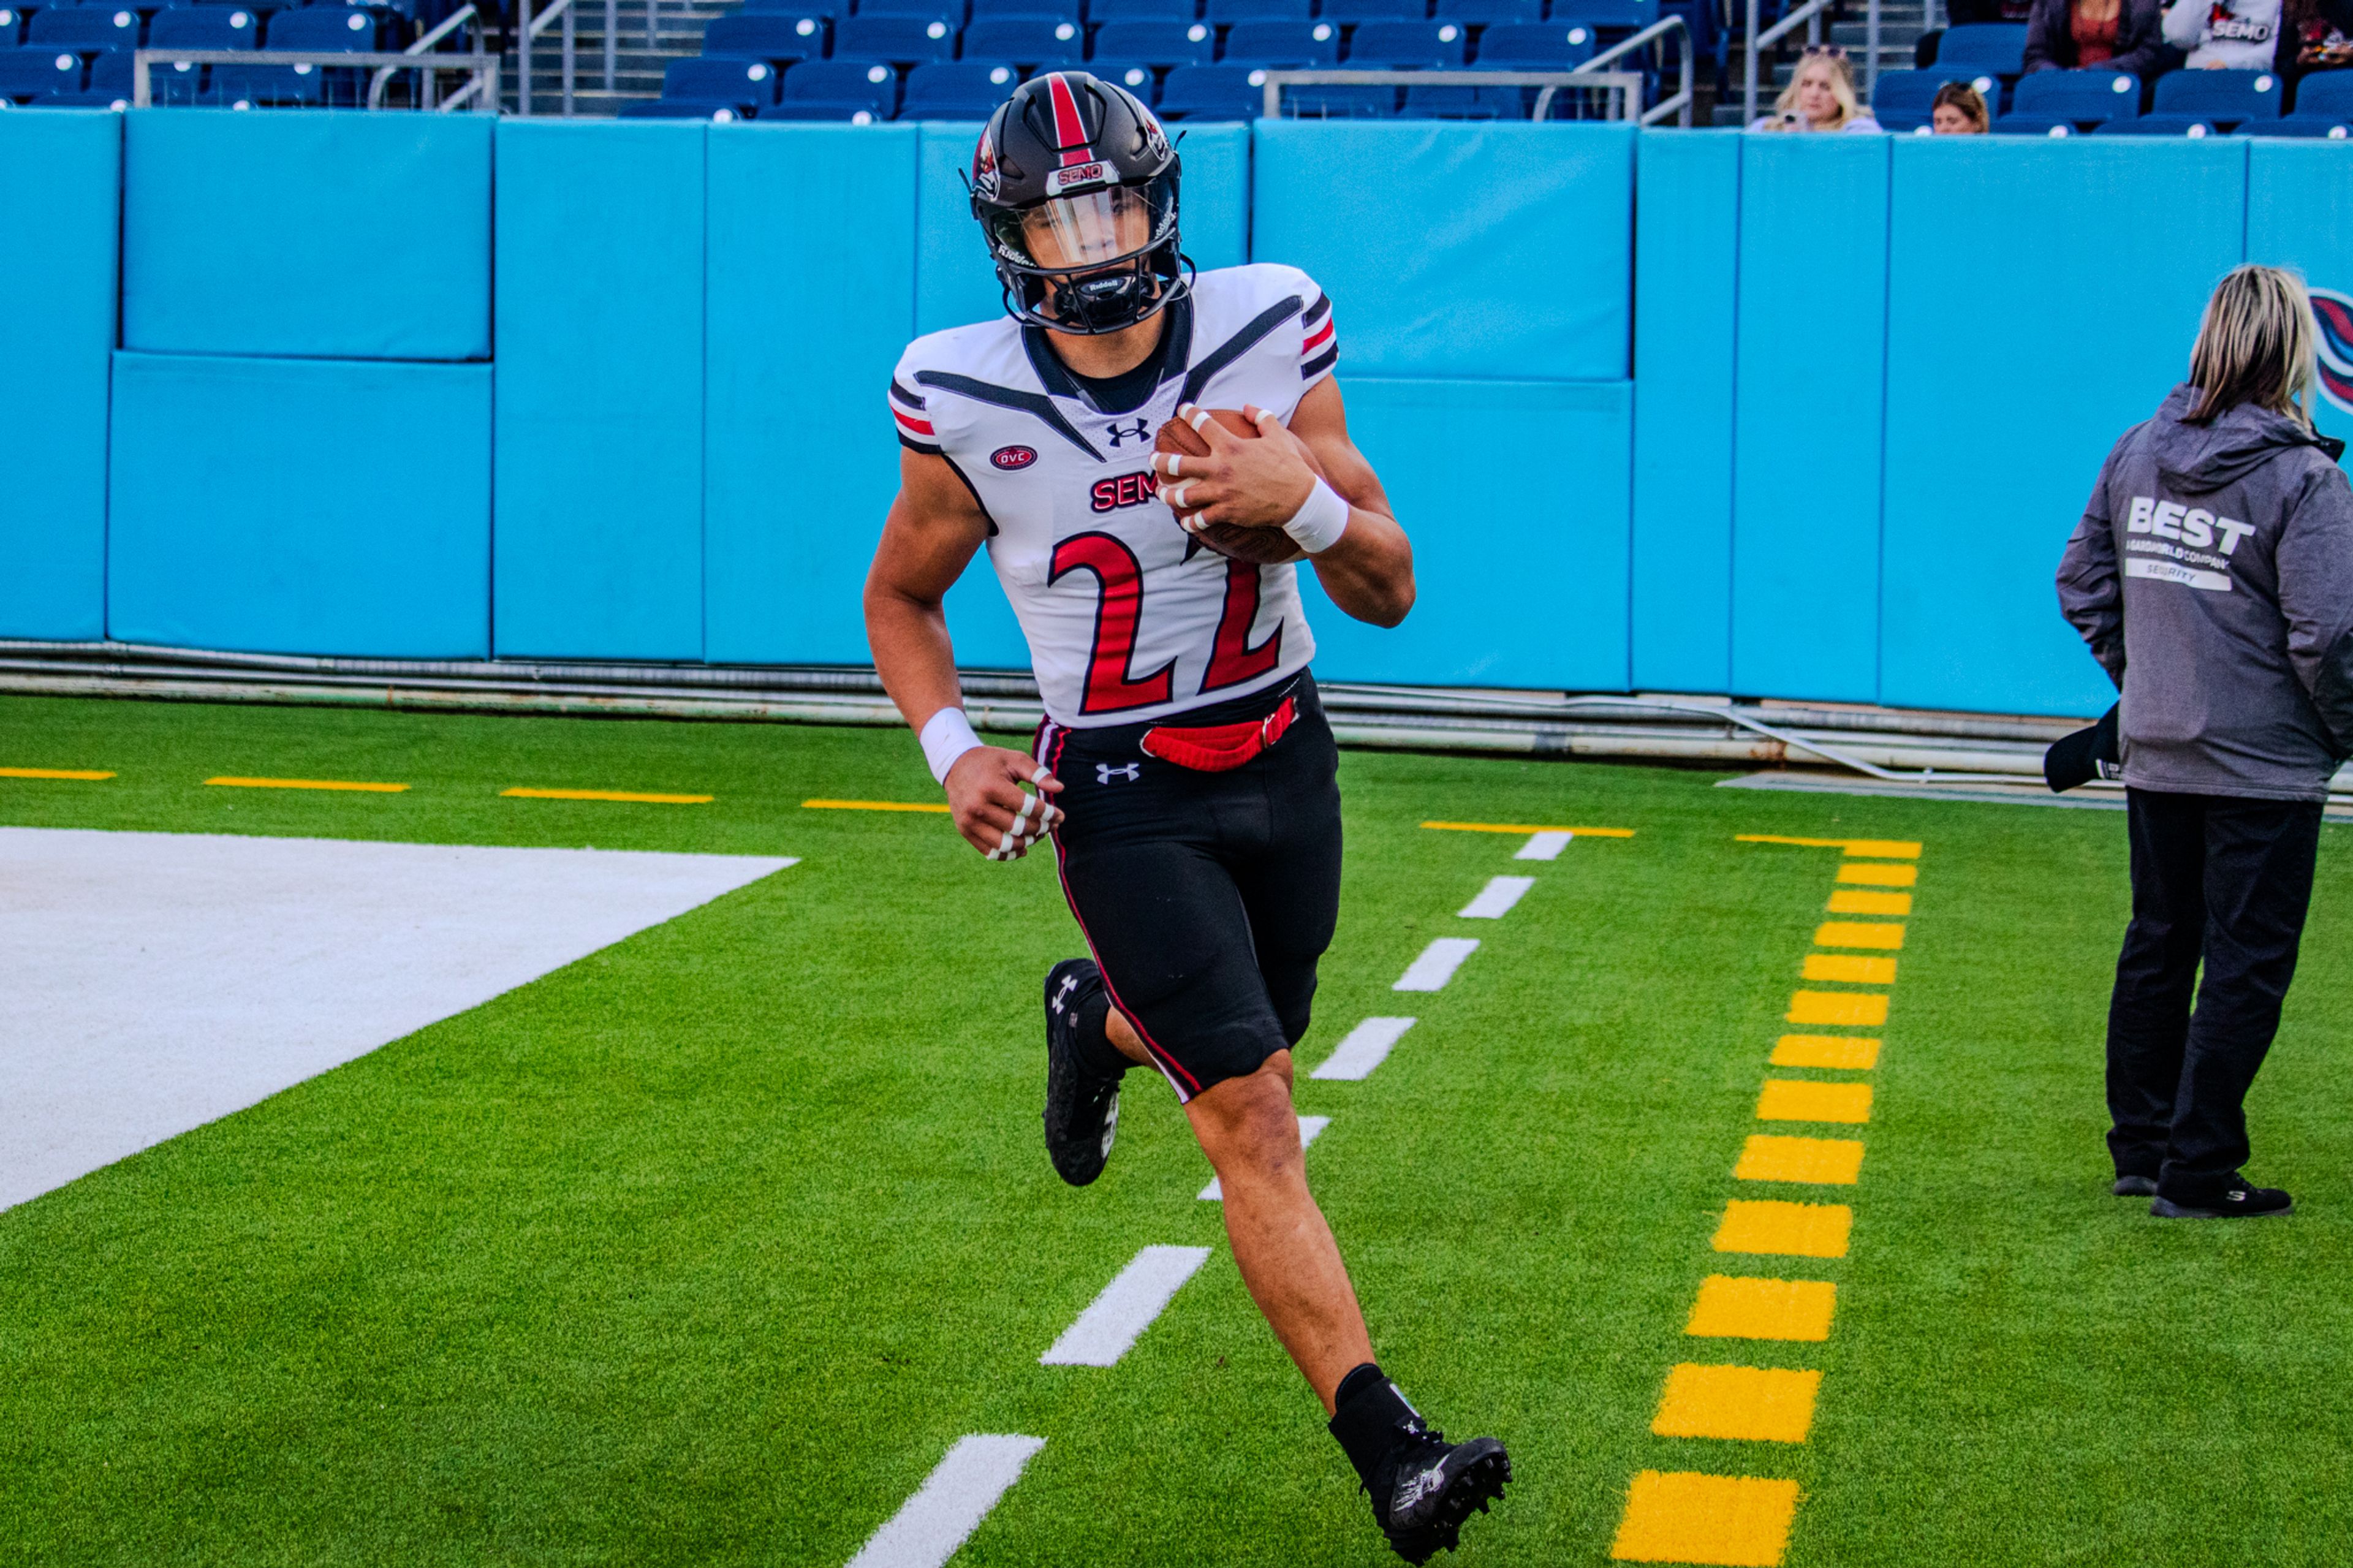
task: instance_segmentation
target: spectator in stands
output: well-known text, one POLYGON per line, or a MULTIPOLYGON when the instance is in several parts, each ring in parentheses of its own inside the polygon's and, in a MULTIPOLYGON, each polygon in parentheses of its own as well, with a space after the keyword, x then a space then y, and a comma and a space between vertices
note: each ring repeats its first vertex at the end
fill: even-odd
POLYGON ((2116 1195, 2151 1195, 2158 1217, 2250 1217, 2289 1211, 2287 1193, 2253 1186, 2240 1171, 2250 1152, 2242 1102, 2277 1031, 2306 921, 2327 784, 2353 751, 2353 492, 2336 461, 2345 447, 2313 429, 2316 329, 2306 289, 2291 271, 2249 264, 2229 273, 2210 300, 2184 382, 2113 447, 2057 573, 2061 608, 2121 691, 2121 758, 2126 795, 2132 913, 2116 967, 2106 1033, 2106 1079, 2116 1195))
POLYGON ((2165 41, 2161 0, 2035 0, 2023 57, 2026 72, 2101 67, 2149 79, 2180 65, 2181 56, 2165 41))
POLYGON ((1816 132, 1882 132, 1883 127, 1858 103, 1852 66, 1841 46, 1808 45, 1793 79, 1777 99, 1773 112, 1758 117, 1751 131, 1816 132))
POLYGON ((1989 132, 1989 115, 1984 100, 1973 86, 1966 82, 1947 81, 1938 89, 1932 101, 1931 127, 1935 134, 1983 134, 1989 132))

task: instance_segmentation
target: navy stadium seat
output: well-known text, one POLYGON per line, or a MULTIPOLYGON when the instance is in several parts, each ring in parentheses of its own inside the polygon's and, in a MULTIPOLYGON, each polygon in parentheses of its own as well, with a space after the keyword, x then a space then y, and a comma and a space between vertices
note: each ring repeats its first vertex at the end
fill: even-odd
POLYGON ((1912 131, 1929 124, 1935 94, 1950 78, 1947 73, 1933 68, 1926 70, 1906 69, 1882 71, 1876 80, 1871 108, 1873 116, 1886 130, 1896 132, 1912 131))
POLYGON ((1428 68, 1461 68, 1463 63, 1467 27, 1463 24, 1449 21, 1390 21, 1362 24, 1356 28, 1349 46, 1348 65, 1359 69, 1406 69, 1428 68))
POLYGON ((1082 9, 1079 0, 971 0, 968 8, 971 19, 976 21, 983 18, 1048 16, 1075 23, 1082 20, 1082 9))
POLYGON ((199 49, 242 49, 255 47, 259 35, 259 14, 248 6, 190 5, 167 7, 156 13, 149 24, 147 47, 199 49))
POLYGON ((35 46, 54 46, 85 51, 118 47, 136 47, 141 37, 140 17, 132 9, 88 6, 49 8, 34 14, 26 37, 35 46))
POLYGON ((944 16, 854 16, 835 24, 833 57, 856 60, 886 60, 902 66, 953 59, 957 35, 955 24, 944 16))
POLYGON ((27 13, 20 8, 0 6, 0 49, 16 47, 22 40, 27 22, 27 13))
POLYGON ((1596 32, 1590 25, 1551 22, 1541 24, 1508 24, 1488 27, 1482 35, 1477 64, 1482 68, 1529 70, 1571 70, 1584 64, 1596 51, 1596 32))
POLYGON ((2336 121, 2353 116, 2353 69, 2339 69, 2308 74, 2300 80, 2293 110, 2297 117, 2328 117, 2336 121))
POLYGON ((1536 23, 1544 19, 1540 0, 1438 0, 1436 13, 1439 17, 1472 26, 1536 23))
POLYGON ((1164 82, 1159 108, 1164 118, 1210 121, 1242 121, 1255 119, 1262 112, 1264 69, 1239 65, 1194 65, 1172 69, 1164 82))
POLYGON ((853 9, 857 17, 916 17, 926 21, 944 16, 953 26, 960 26, 964 18, 962 0, 859 0, 853 9))
POLYGON ((984 60, 1012 60, 1027 66, 1076 62, 1084 53, 1084 26, 1071 17, 1043 15, 993 15, 976 18, 963 32, 962 48, 965 58, 984 60))
POLYGON ((111 108, 128 108, 132 92, 134 50, 127 48, 101 51, 92 58, 85 88, 32 100, 38 107, 111 108))
POLYGON ((1309 0, 1208 0, 1208 20, 1219 25, 1229 25, 1247 21, 1306 21, 1311 14, 1309 0))
POLYGON ((815 59, 822 54, 825 46, 824 23, 814 16, 775 14, 741 14, 715 18, 705 28, 702 52, 705 57, 732 57, 759 58, 774 63, 815 59))
POLYGON ((830 23, 848 12, 843 0, 744 0, 740 15, 768 16, 782 15, 797 18, 811 18, 822 25, 830 23))
POLYGON ((2153 106, 2154 113, 2191 116, 2227 130, 2249 120, 2274 120, 2280 116, 2284 93, 2281 77, 2270 71, 2208 69, 2182 69, 2158 78, 2153 106))
POLYGON ((39 99, 79 90, 84 68, 79 55, 67 50, 40 47, 27 47, 0 52, 0 96, 12 100, 39 99))
POLYGON ((1510 87, 1484 88, 1440 86, 1436 87, 1408 87, 1405 91, 1402 113, 1405 118, 1476 121, 1515 120, 1526 118, 1526 103, 1521 89, 1510 87))
POLYGON ((1104 24, 1096 33, 1090 57, 1140 62, 1158 68, 1207 65, 1214 58, 1214 29, 1207 23, 1116 21, 1104 24))
POLYGON ((671 61, 666 68, 661 96, 664 100, 681 100, 706 106, 727 105, 743 114, 773 105, 776 100, 779 71, 766 60, 738 57, 706 57, 671 61))
POLYGON ((1347 25, 1375 20, 1419 20, 1426 18, 1429 11, 1425 0, 1324 0, 1319 13, 1321 16, 1347 25))
POLYGON ((1326 86, 1295 86, 1285 90, 1282 101, 1283 117, 1317 120, 1388 118, 1396 113, 1397 89, 1390 87, 1330 85, 1326 86))
POLYGON ((725 123, 744 118, 735 106, 720 101, 671 98, 625 104, 618 112, 620 118, 707 120, 725 123))
POLYGON ((206 95, 211 101, 232 106, 269 104, 300 107, 318 106, 326 100, 328 84, 325 71, 312 66, 254 66, 241 65, 217 65, 211 68, 206 95))
POLYGON ((1579 23, 1603 29, 1638 30, 1654 24, 1659 18, 1659 0, 1552 0, 1547 20, 1555 22, 1579 23))
POLYGON ((1155 79, 1153 68, 1142 62, 1089 61, 1083 68, 1100 79, 1120 85, 1149 105, 1155 100, 1155 79))
POLYGON ((2043 71, 2022 76, 2011 89, 2009 110, 1996 120, 1991 129, 2003 133, 2048 134, 2062 126, 2072 132, 2113 120, 2139 116, 2139 79, 2126 73, 2095 68, 2088 69, 2043 71))
POLYGON ((1138 21, 1187 23, 1194 19, 1195 8, 1192 0, 1089 0, 1086 19, 1092 24, 1138 21))
POLYGON ((807 62, 789 68, 785 75, 774 117, 785 119, 866 121, 889 120, 896 105, 897 76, 889 65, 879 62, 834 59, 807 62))
POLYGON ((2095 133, 2185 137, 2198 138, 2220 133, 2211 121, 2197 115, 2175 113, 2153 113, 2147 115, 2103 122, 2094 128, 2095 133))
POLYGON ((1337 64, 1340 26, 1332 21, 1307 22, 1251 20, 1237 22, 1227 32, 1221 58, 1229 62, 1260 64, 1283 68, 1312 68, 1337 64))
POLYGON ((2285 137, 2346 140, 2353 136, 2353 115, 2316 114, 2311 116, 2292 115, 2248 128, 2252 133, 2268 137, 2285 137))
POLYGON ((987 119, 1022 80, 1018 68, 1009 63, 966 60, 920 65, 908 73, 898 114, 902 120, 981 121, 987 119))
POLYGON ((280 12, 268 20, 266 48, 278 49, 368 51, 375 49, 377 27, 375 16, 365 10, 322 6, 280 12))
POLYGON ((2024 23, 1975 23, 1951 26, 1945 31, 1937 47, 1936 68, 1956 80, 1981 76, 2015 77, 2022 73, 2027 28, 2024 23))

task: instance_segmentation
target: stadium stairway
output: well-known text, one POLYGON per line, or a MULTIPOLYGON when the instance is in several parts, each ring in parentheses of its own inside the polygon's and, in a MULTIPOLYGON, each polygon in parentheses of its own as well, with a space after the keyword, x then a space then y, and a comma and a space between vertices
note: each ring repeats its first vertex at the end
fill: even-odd
MULTIPOLYGON (((1912 68, 1917 40, 1926 29, 1926 0, 1882 0, 1880 70, 1912 68)), ((1825 20, 1824 38, 1843 47, 1855 64, 1859 91, 1868 38, 1867 13, 1861 0, 1847 0, 1825 20)), ((1760 112, 1767 107, 1794 73, 1800 59, 1804 29, 1800 27, 1761 62, 1759 93, 1760 112)), ((1736 37, 1731 51, 1725 90, 1716 100, 1711 123, 1720 127, 1736 127, 1742 123, 1741 87, 1745 40, 1736 37)), ((1746 29, 1746 0, 1731 0, 1734 26, 1746 29)))
MULTIPOLYGON (((700 55, 704 29, 712 19, 737 13, 741 5, 712 0, 664 0, 659 10, 659 36, 651 47, 647 37, 643 0, 623 0, 619 7, 615 86, 609 93, 604 88, 605 6, 602 0, 576 0, 575 111, 579 116, 611 117, 627 103, 659 98, 665 69, 670 62, 700 55)), ((535 39, 533 57, 533 114, 552 116, 562 113, 561 21, 535 39)), ((518 107, 518 55, 511 47, 503 58, 504 105, 511 113, 518 107)))

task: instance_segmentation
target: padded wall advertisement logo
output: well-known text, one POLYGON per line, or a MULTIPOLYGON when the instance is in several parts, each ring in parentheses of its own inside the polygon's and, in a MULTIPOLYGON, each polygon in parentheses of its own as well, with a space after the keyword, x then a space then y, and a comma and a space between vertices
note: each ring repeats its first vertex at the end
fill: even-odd
POLYGON ((2317 331, 2318 378, 2323 397, 2340 411, 2353 415, 2353 297, 2325 289, 2308 289, 2317 331))

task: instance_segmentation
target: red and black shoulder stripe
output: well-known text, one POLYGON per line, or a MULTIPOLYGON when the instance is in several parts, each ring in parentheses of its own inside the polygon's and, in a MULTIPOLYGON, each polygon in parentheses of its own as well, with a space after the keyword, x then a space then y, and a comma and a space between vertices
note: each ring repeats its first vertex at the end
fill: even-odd
POLYGON ((934 426, 927 416, 924 398, 902 385, 895 378, 890 383, 890 407, 900 441, 912 449, 930 455, 941 455, 943 450, 938 441, 934 426))
POLYGON ((1303 311, 1301 319, 1303 334, 1301 373, 1303 380, 1314 380, 1333 368, 1338 357, 1335 326, 1328 297, 1319 292, 1303 311))

